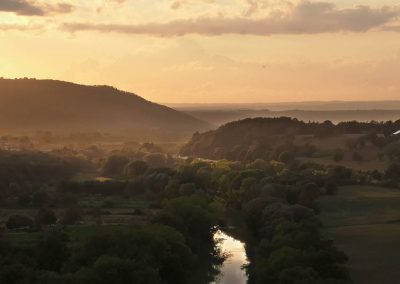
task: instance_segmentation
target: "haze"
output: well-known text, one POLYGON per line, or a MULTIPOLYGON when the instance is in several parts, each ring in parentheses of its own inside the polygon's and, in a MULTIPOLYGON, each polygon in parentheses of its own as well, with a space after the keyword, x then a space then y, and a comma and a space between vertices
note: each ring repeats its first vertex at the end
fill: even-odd
POLYGON ((54 1, 0 0, 0 75, 9 78, 22 77, 49 78, 88 84, 105 84, 136 93, 150 100, 165 103, 229 103, 349 100, 388 100, 399 99, 400 83, 398 76, 400 72, 400 8, 397 1, 323 1, 189 0, 107 0, 87 1, 66 0, 54 1))

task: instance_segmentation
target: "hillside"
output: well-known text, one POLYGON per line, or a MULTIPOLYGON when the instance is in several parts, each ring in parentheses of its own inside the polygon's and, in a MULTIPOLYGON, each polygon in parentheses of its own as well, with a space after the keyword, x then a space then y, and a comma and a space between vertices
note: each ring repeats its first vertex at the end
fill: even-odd
POLYGON ((288 102, 264 103, 260 102, 246 103, 169 103, 167 105, 175 109, 183 111, 216 111, 223 110, 227 111, 246 110, 260 110, 281 111, 292 110, 315 111, 334 111, 338 110, 342 111, 369 110, 400 110, 400 100, 376 100, 372 101, 310 101, 288 102))
POLYGON ((183 137, 199 130, 204 130, 208 128, 208 124, 186 114, 161 105, 150 102, 132 93, 124 92, 108 86, 88 86, 52 80, 18 79, 14 80, 6 79, 0 79, 0 131, 23 132, 41 130, 49 130, 61 132, 72 131, 95 131, 117 133, 122 133, 139 137, 155 136, 160 137, 183 137))
MULTIPOLYGON (((206 121, 215 125, 222 125, 229 122, 246 118, 267 117, 290 117, 305 121, 309 121, 322 122, 326 120, 329 120, 335 123, 346 121, 357 121, 361 122, 380 121, 396 120, 400 118, 400 109, 376 109, 378 108, 361 110, 356 109, 344 110, 301 110, 297 109, 289 110, 249 109, 183 109, 177 108, 177 109, 201 120, 206 121)), ((392 106, 397 108, 397 103, 392 106)))
POLYGON ((263 118, 247 119, 226 124, 216 130, 194 135, 190 141, 181 149, 181 155, 211 159, 224 159, 242 161, 252 161, 259 158, 267 160, 277 160, 285 162, 289 162, 295 159, 312 162, 341 165, 364 169, 381 169, 385 168, 389 159, 397 158, 399 146, 398 137, 390 134, 400 129, 400 121, 380 123, 345 122, 337 124, 327 121, 320 123, 311 122, 307 123, 286 117, 279 118, 263 118))

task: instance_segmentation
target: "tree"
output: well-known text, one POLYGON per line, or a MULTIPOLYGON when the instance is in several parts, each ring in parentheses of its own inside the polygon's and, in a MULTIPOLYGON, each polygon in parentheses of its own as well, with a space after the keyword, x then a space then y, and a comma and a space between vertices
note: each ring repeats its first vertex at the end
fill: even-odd
POLYGON ((26 207, 30 206, 32 202, 32 198, 29 194, 25 193, 23 193, 18 196, 18 200, 17 201, 19 206, 26 207))
POLYGON ((108 158, 103 168, 103 173, 105 176, 112 177, 116 177, 122 175, 123 171, 130 160, 127 157, 118 155, 113 155, 108 158))
POLYGON ((299 266, 291 268, 282 270, 279 274, 279 278, 277 284, 298 283, 315 283, 318 278, 318 273, 311 268, 306 268, 299 266))
POLYGON ((299 203, 305 206, 312 206, 314 201, 320 194, 320 192, 318 186, 314 183, 308 183, 301 189, 299 197, 299 203))
POLYGON ((57 218, 55 214, 52 210, 48 209, 40 208, 36 216, 35 221, 37 226, 40 227, 43 225, 51 225, 56 223, 57 219, 57 218))
POLYGON ((14 284, 23 283, 30 283, 28 279, 27 278, 28 272, 26 268, 22 264, 18 263, 6 263, 1 266, 0 271, 0 283, 14 284))
POLYGON ((196 185, 193 183, 184 183, 186 184, 181 184, 179 188, 179 194, 184 196, 187 195, 191 195, 195 193, 196 191, 196 185))
POLYGON ((398 182, 400 181, 400 164, 398 163, 394 163, 390 165, 385 172, 384 177, 388 180, 392 180, 398 182))
POLYGON ((148 169, 148 166, 146 162, 144 161, 140 161, 140 160, 138 161, 133 161, 128 164, 125 169, 125 173, 129 178, 133 178, 144 175, 148 169))
POLYGON ((292 152, 290 151, 283 151, 279 156, 278 160, 286 164, 287 164, 291 163, 294 159, 295 158, 292 152))
POLYGON ((148 154, 145 158, 146 161, 149 166, 153 168, 161 168, 166 166, 166 158, 164 154, 156 153, 152 153, 154 154, 148 154))
POLYGON ((77 223, 81 220, 82 217, 81 212, 78 208, 70 208, 66 209, 63 216, 61 220, 61 223, 65 225, 73 225, 77 223))
POLYGON ((37 261, 39 269, 54 271, 60 271, 63 264, 68 258, 69 252, 67 244, 69 239, 67 234, 62 231, 55 229, 46 232, 37 246, 37 261))
POLYGON ((114 284, 137 283, 143 283, 156 284, 161 283, 157 272, 154 268, 148 267, 141 267, 139 263, 133 260, 127 259, 122 259, 118 257, 112 256, 103 255, 98 258, 95 263, 93 268, 95 277, 97 279, 94 283, 103 284, 114 284))
POLYGON ((145 183, 141 180, 137 180, 139 181, 132 181, 128 183, 125 189, 125 193, 129 195, 130 196, 135 196, 144 194, 146 191, 146 187, 145 183))
POLYGON ((44 206, 48 204, 50 200, 49 196, 47 192, 43 190, 41 190, 34 193, 32 198, 32 202, 35 207, 40 207, 44 206))
POLYGON ((70 192, 58 192, 57 197, 57 203, 62 206, 65 207, 74 207, 78 205, 78 197, 74 194, 70 192))
POLYGON ((174 228, 185 236, 189 245, 196 253, 203 249, 205 243, 208 244, 212 242, 212 236, 215 229, 214 229, 218 222, 218 217, 210 209, 205 199, 192 196, 188 197, 181 197, 172 199, 167 202, 164 209, 159 214, 167 215, 170 216, 170 220, 174 219, 174 223, 162 223, 167 219, 156 217, 157 222, 170 226, 173 224, 177 224, 174 228))

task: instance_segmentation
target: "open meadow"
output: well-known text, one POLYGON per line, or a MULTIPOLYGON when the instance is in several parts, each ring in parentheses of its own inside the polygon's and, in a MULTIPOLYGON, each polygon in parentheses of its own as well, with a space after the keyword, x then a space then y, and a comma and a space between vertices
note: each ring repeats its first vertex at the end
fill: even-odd
POLYGON ((349 262, 350 272, 354 282, 363 284, 376 283, 395 283, 393 279, 399 279, 400 275, 400 271, 398 268, 398 258, 400 251, 400 191, 396 189, 389 189, 380 187, 364 186, 347 186, 341 188, 335 196, 327 196, 321 197, 318 203, 322 213, 320 217, 324 223, 328 237, 333 238, 338 248, 343 250, 349 257, 349 262))

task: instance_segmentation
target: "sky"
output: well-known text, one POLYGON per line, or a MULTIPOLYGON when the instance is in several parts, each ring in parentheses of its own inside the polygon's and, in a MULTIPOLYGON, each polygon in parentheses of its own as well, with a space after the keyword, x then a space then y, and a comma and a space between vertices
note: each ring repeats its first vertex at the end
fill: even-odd
POLYGON ((111 85, 137 94, 149 100, 164 103, 234 103, 353 100, 400 100, 400 2, 392 0, 338 0, 334 1, 288 0, 65 0, 40 1, 36 0, 0 0, 0 77, 17 78, 25 77, 43 79, 56 79, 91 85, 111 85))

